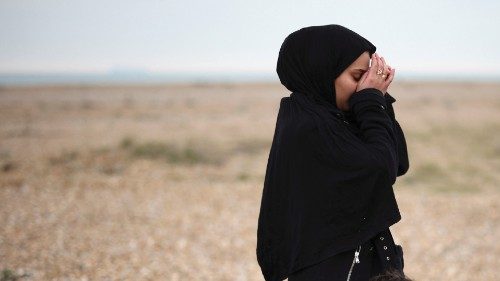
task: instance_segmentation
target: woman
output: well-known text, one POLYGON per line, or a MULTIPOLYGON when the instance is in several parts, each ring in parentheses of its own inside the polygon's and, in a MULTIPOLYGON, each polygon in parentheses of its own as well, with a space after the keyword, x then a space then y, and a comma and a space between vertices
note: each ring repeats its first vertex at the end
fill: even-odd
POLYGON ((276 69, 281 82, 291 92, 290 96, 281 99, 273 140, 268 159, 258 222, 257 239, 257 259, 266 280, 312 281, 323 280, 367 280, 383 274, 398 276, 404 281, 402 247, 394 243, 389 227, 399 221, 401 217, 392 187, 398 177, 408 172, 409 164, 404 134, 395 118, 392 106, 395 99, 386 92, 396 72, 376 53, 376 47, 366 39, 348 28, 334 24, 330 25, 305 27, 288 35, 281 46, 276 69))

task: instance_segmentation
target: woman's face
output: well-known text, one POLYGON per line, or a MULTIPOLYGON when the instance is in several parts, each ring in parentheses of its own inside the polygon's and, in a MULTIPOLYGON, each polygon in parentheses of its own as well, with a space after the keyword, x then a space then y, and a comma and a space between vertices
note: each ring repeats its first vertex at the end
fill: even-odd
POLYGON ((351 95, 355 92, 361 77, 368 70, 370 59, 370 55, 368 50, 361 55, 346 69, 335 79, 334 84, 336 96, 336 101, 337 107, 343 111, 349 111, 348 101, 351 95))

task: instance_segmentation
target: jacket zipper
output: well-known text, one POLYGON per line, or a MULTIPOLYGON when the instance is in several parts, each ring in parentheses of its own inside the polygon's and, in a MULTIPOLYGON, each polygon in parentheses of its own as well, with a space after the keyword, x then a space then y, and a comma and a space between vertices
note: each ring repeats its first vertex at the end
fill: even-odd
POLYGON ((355 251, 353 261, 350 268, 347 278, 347 281, 349 281, 351 277, 352 271, 355 263, 360 263, 359 256, 360 251, 361 249, 361 245, 359 245, 357 250, 355 251))

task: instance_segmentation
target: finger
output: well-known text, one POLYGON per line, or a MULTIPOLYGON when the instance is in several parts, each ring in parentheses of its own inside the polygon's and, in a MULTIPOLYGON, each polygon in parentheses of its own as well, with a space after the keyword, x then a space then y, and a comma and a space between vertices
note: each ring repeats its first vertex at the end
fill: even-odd
POLYGON ((380 57, 380 61, 382 62, 382 68, 381 66, 383 73, 386 73, 387 68, 384 57, 380 57))
POLYGON ((370 73, 371 67, 369 67, 369 69, 365 72, 363 74, 360 79, 360 83, 364 81, 368 75, 369 71, 370 73))
POLYGON ((389 70, 386 62, 384 58, 382 56, 381 59, 383 63, 384 67, 383 68, 383 72, 384 74, 388 74, 389 70))
POLYGON ((372 61, 371 70, 371 75, 376 75, 376 72, 378 68, 378 56, 375 52, 372 57, 372 61))
POLYGON ((382 71, 381 77, 384 81, 386 78, 387 77, 382 77, 382 75, 386 74, 387 76, 388 72, 385 61, 383 57, 380 57, 381 63, 381 67, 379 68, 383 70, 382 71))
POLYGON ((377 55, 375 52, 372 56, 371 61, 371 68, 375 68, 375 67, 377 63, 377 55))
POLYGON ((392 68, 391 71, 388 76, 386 81, 389 83, 391 83, 393 81, 395 73, 395 68, 392 68))
MULTIPOLYGON (((377 65, 376 74, 380 69, 383 73, 384 70, 384 67, 383 62, 380 56, 377 53, 377 61, 378 67, 377 65)), ((381 78, 381 74, 377 74, 377 80, 381 78)))

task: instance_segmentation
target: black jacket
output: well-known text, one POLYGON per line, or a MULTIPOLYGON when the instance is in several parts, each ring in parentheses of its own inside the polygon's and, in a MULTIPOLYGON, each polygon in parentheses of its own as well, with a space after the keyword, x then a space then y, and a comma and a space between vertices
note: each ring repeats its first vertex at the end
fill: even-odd
POLYGON ((284 280, 290 273, 306 266, 316 263, 342 251, 352 249, 399 221, 401 217, 392 187, 397 177, 406 173, 409 167, 405 137, 399 124, 396 120, 392 104, 396 100, 386 92, 385 96, 378 89, 370 88, 354 93, 349 100, 350 112, 345 112, 330 108, 320 114, 313 100, 305 94, 294 92, 289 96, 281 99, 273 140, 268 159, 258 222, 256 255, 266 281, 284 280))

